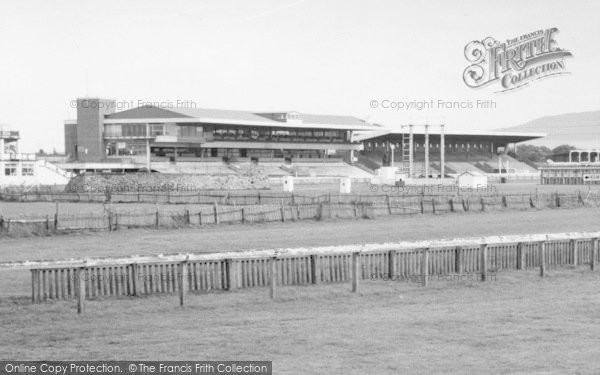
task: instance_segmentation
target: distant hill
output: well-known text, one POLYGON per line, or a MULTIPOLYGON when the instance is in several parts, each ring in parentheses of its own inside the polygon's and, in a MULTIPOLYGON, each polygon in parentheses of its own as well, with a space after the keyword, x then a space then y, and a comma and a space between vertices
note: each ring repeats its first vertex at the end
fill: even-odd
POLYGON ((570 144, 580 148, 600 148, 600 111, 594 111, 590 112, 572 113, 544 117, 525 123, 525 124, 503 129, 507 131, 536 132, 548 133, 548 136, 539 140, 528 142, 539 145, 544 145, 552 148, 562 144, 570 144))

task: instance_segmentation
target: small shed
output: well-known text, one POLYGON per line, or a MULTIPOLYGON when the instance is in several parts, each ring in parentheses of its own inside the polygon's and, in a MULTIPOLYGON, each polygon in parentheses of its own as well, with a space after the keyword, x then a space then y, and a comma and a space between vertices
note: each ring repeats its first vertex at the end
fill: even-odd
POLYGON ((472 171, 467 171, 462 173, 457 176, 457 184, 459 188, 486 188, 488 184, 488 177, 484 174, 472 171))

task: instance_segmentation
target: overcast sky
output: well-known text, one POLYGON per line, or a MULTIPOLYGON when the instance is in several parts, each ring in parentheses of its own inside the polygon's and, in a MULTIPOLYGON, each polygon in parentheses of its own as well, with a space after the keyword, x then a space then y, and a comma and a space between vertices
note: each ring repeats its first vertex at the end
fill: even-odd
POLYGON ((198 107, 262 111, 291 110, 308 113, 352 115, 392 127, 411 122, 445 123, 452 129, 493 129, 517 125, 542 116, 600 109, 600 42, 600 1, 582 1, 481 1, 333 1, 311 0, 239 1, 5 1, 0 4, 0 44, 2 48, 0 98, 0 123, 21 131, 23 150, 32 151, 40 149, 64 151, 63 119, 75 118, 75 110, 70 107, 71 99, 84 96, 105 97, 123 101, 193 101, 198 107), (499 85, 474 90, 463 84, 462 75, 468 63, 463 54, 465 44, 491 36, 502 41, 552 26, 561 30, 556 38, 560 47, 571 51, 575 56, 566 60, 566 68, 571 74, 548 78, 512 92, 498 93, 499 85), (493 100, 498 106, 494 109, 399 110, 370 107, 371 100, 414 101, 439 99, 448 101, 493 100))

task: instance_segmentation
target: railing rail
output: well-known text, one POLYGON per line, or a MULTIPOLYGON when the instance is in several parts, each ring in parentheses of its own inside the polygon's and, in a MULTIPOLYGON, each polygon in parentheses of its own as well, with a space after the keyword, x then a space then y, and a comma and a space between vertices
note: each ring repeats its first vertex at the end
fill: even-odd
POLYGON ((79 312, 83 312, 85 299, 126 296, 178 294, 182 306, 189 292, 205 293, 215 290, 229 290, 240 288, 270 287, 270 297, 276 298, 279 286, 352 282, 352 291, 356 293, 362 280, 416 281, 426 286, 437 278, 466 274, 477 274, 480 281, 490 281, 498 271, 538 268, 540 276, 544 277, 549 270, 564 265, 577 266, 587 264, 593 272, 599 259, 598 244, 600 232, 592 233, 575 233, 545 234, 380 244, 366 244, 313 248, 284 249, 206 254, 179 254, 155 257, 150 256, 113 259, 85 259, 57 262, 25 262, 0 264, 0 269, 31 269, 32 302, 77 298, 79 312))

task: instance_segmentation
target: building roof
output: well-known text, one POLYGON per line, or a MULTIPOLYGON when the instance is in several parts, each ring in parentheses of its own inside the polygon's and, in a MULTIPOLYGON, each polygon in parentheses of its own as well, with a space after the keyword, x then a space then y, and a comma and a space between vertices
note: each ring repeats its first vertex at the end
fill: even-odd
POLYGON ((193 108, 161 108, 153 106, 144 106, 110 114, 105 116, 105 123, 128 122, 155 122, 151 120, 165 121, 170 119, 176 122, 226 124, 246 126, 259 126, 332 129, 349 130, 374 130, 379 128, 358 118, 350 116, 300 114, 301 121, 280 121, 274 120, 272 115, 292 113, 299 114, 295 112, 257 113, 247 111, 193 108))
MULTIPOLYGON (((488 139, 501 139, 509 143, 521 142, 534 139, 546 137, 545 133, 512 132, 506 131, 466 131, 446 130, 447 126, 444 130, 444 137, 459 137, 464 138, 469 137, 475 139, 487 140, 488 139)), ((381 138, 399 138, 404 134, 408 134, 409 130, 408 126, 403 126, 401 130, 395 129, 391 129, 379 128, 377 132, 357 132, 355 136, 355 140, 360 141, 381 138)), ((421 140, 425 134, 424 126, 415 126, 413 129, 413 136, 421 140)), ((439 126, 429 126, 429 135, 439 137, 441 132, 439 126)))

